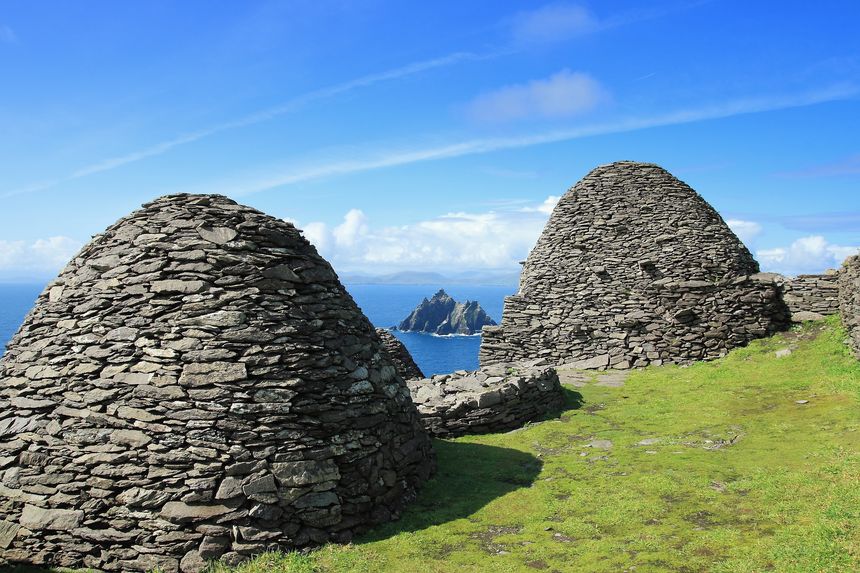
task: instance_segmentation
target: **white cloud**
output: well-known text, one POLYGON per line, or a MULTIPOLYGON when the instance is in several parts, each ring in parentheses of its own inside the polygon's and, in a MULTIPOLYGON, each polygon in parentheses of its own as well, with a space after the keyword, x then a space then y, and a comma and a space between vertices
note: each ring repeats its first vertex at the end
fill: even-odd
POLYGON ((0 240, 0 275, 28 278, 39 277, 56 274, 78 251, 82 247, 81 243, 70 238, 62 236, 56 236, 44 239, 38 239, 32 242, 20 241, 8 241, 0 240))
POLYGON ((560 199, 560 196, 551 195, 538 206, 524 207, 520 211, 527 212, 538 212, 547 215, 551 214, 560 199))
POLYGON ((372 226, 366 215, 360 210, 352 209, 346 214, 342 223, 331 229, 323 223, 311 223, 304 226, 304 235, 339 269, 385 272, 400 269, 473 270, 500 269, 517 270, 519 261, 523 260, 535 243, 558 197, 552 196, 540 204, 514 210, 491 211, 479 213, 456 212, 420 221, 409 225, 377 228, 372 226))
POLYGON ((839 268, 847 257, 860 253, 860 246, 844 246, 829 243, 824 237, 816 235, 801 238, 793 242, 790 246, 768 249, 761 249, 756 253, 763 270, 792 275, 808 273, 819 273, 830 268, 839 268))
POLYGON ((521 13, 515 16, 512 31, 515 42, 522 44, 536 44, 562 41, 595 31, 600 27, 596 18, 585 8, 579 5, 563 3, 556 3, 543 6, 535 10, 521 13))
POLYGON ((5 25, 0 25, 0 43, 5 43, 12 44, 17 43, 17 36, 13 30, 9 26, 5 25))
POLYGON ((479 96, 468 105, 468 114, 475 120, 485 122, 501 122, 533 118, 561 118, 579 115, 592 110, 608 99, 608 94, 598 81, 587 74, 564 69, 546 79, 534 80, 527 83, 508 86, 479 96))
POLYGON ((751 245, 756 238, 762 233, 762 227, 758 222, 735 219, 729 219, 726 222, 733 232, 747 245, 751 245))

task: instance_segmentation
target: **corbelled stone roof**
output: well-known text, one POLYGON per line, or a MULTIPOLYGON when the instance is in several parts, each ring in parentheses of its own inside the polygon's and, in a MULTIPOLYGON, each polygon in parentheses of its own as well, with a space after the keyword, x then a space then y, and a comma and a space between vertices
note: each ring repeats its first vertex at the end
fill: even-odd
POLYGON ((772 278, 760 275, 757 262, 720 216, 698 193, 657 165, 624 161, 595 168, 560 199, 537 243, 524 265, 518 294, 507 298, 500 327, 485 327, 481 353, 482 364, 544 357, 556 363, 577 362, 580 367, 632 367, 667 361, 684 362, 721 356, 729 349, 782 327, 787 315, 772 278))
POLYGON ((329 266, 293 226, 220 196, 176 195, 158 199, 116 223, 88 244, 39 298, 0 363, 0 466, 0 557, 13 561, 125 571, 198 571, 210 557, 233 563, 270 548, 349 540, 354 533, 394 517, 434 469, 432 448, 406 386, 383 351, 375 332, 329 266))
POLYGON ((424 375, 403 343, 390 332, 383 328, 377 328, 376 331, 387 353, 388 358, 396 367, 400 375, 404 380, 408 380, 416 378, 424 378, 424 375))

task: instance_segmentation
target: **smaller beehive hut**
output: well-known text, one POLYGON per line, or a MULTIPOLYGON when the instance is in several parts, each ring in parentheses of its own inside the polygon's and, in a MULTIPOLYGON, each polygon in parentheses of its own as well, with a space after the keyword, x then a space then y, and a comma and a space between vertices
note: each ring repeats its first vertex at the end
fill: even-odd
POLYGON ((293 226, 220 196, 175 195, 155 200, 95 237, 44 292, 9 346, 0 364, 0 557, 9 561, 115 571, 199 572, 206 560, 220 558, 231 565, 264 550, 351 539, 353 534, 395 517, 434 468, 431 445, 406 386, 387 357, 373 329, 327 263, 293 226))
POLYGON ((544 358, 555 364, 570 363, 582 368, 628 368, 668 362, 683 363, 723 356, 731 349, 784 328, 789 317, 773 275, 760 274, 757 262, 720 216, 698 193, 657 165, 624 161, 595 168, 562 197, 523 267, 518 294, 506 299, 500 327, 484 327, 480 357, 482 364, 544 358))
POLYGON ((376 331, 387 353, 389 359, 396 367, 401 377, 405 380, 420 378, 424 377, 423 373, 415 362, 405 345, 389 331, 383 328, 377 328, 376 331))

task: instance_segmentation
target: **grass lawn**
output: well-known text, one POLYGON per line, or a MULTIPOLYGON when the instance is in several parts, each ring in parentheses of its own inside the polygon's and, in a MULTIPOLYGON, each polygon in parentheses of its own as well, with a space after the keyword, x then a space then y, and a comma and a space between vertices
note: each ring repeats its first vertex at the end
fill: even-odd
MULTIPOLYGON (((687 367, 657 367, 632 373, 620 387, 607 387, 598 375, 580 387, 568 389, 569 408, 556 418, 511 433, 436 442, 440 470, 401 519, 347 546, 327 546, 308 554, 267 555, 234 570, 238 573, 311 572, 626 572, 779 572, 860 571, 860 364, 849 355, 837 320, 830 320, 760 341, 721 360, 687 367), (776 350, 790 347, 791 355, 777 358, 776 350)), ((574 379, 562 371, 563 381, 574 379)))

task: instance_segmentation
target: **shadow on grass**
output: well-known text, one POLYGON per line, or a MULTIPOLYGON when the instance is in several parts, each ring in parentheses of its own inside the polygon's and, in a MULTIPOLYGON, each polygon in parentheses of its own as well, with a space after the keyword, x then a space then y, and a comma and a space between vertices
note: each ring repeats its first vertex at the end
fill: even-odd
POLYGON ((517 489, 530 486, 539 474, 543 464, 538 458, 518 450, 487 445, 454 441, 434 440, 434 445, 438 458, 438 472, 424 487, 416 500, 409 504, 399 521, 382 525, 355 540, 356 544, 370 542, 387 538, 399 533, 416 531, 469 516, 494 500, 517 489))
MULTIPOLYGON (((408 505, 400 520, 379 526, 355 540, 359 543, 378 541, 402 532, 412 532, 469 516, 494 500, 520 488, 529 487, 540 473, 543 462, 530 454, 517 450, 480 444, 436 439, 433 444, 438 457, 438 472, 424 487, 417 499, 408 505)), ((540 421, 558 419, 565 411, 579 409, 584 405, 584 398, 580 392, 562 385, 564 403, 560 409, 544 416, 540 421)))
POLYGON ((567 410, 574 410, 579 409, 584 405, 585 401, 583 395, 578 391, 564 385, 562 385, 562 389, 564 397, 564 405, 562 409, 558 414, 560 414, 567 410))

